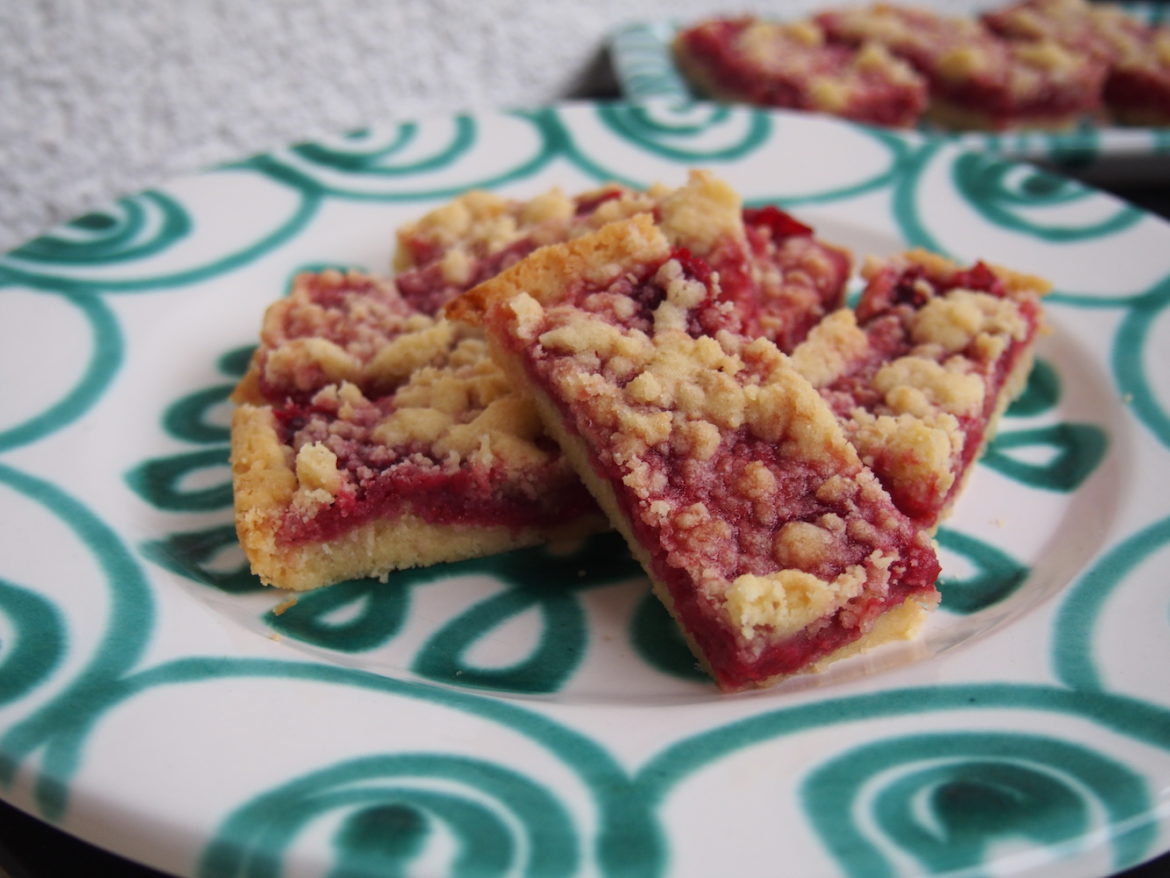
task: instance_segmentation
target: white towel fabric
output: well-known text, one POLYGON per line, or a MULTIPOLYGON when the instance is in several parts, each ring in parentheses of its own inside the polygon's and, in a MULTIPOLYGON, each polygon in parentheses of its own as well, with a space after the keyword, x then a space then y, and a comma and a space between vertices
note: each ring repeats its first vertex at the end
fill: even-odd
MULTIPOLYGON (((463 0, 199 0, 151 3, 132 0, 14 0, 0 4, 0 253, 64 220, 182 173, 303 139, 346 131, 368 124, 467 109, 523 107, 603 92, 607 85, 604 51, 609 34, 621 24, 638 19, 692 20, 702 16, 753 11, 776 16, 797 16, 817 5, 813 0, 735 3, 721 0, 463 0)), ((976 0, 935 0, 935 5, 957 13, 982 5, 976 0)))

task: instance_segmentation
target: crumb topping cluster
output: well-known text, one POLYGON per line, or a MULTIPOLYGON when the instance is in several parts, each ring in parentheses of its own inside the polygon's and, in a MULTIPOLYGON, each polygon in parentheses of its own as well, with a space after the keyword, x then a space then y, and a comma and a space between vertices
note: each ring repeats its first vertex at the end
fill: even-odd
POLYGON ((418 367, 445 353, 458 330, 415 311, 403 300, 392 283, 354 271, 329 270, 298 275, 289 296, 266 309, 254 365, 264 397, 278 400, 288 396, 303 396, 330 382, 350 381, 370 390, 392 388, 418 367))
POLYGON ((395 282, 406 301, 423 313, 434 314, 449 301, 476 284, 499 273, 539 247, 577 237, 610 222, 653 209, 666 190, 659 188, 642 191, 612 185, 571 197, 556 188, 527 200, 508 199, 486 191, 472 191, 398 229, 395 262, 395 282))
POLYGON ((755 304, 745 324, 745 334, 765 337, 775 342, 782 351, 791 352, 821 318, 843 304, 844 292, 852 270, 852 257, 848 251, 819 240, 809 228, 773 206, 743 211, 743 222, 751 253, 752 277, 755 288, 755 304))
POLYGON ((1060 45, 1070 52, 1091 56, 1107 68, 1103 94, 1105 105, 1118 122, 1130 124, 1165 125, 1170 118, 1170 29, 1164 25, 1150 26, 1127 14, 1114 3, 1090 3, 1085 0, 1024 0, 1018 3, 986 12, 982 18, 992 30, 1014 40, 1046 40, 1060 45))

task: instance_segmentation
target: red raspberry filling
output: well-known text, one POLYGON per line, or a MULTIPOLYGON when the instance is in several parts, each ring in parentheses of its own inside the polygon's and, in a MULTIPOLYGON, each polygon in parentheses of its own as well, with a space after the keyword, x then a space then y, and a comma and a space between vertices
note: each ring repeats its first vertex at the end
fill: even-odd
POLYGON ((334 453, 344 482, 332 501, 307 516, 291 508, 285 515, 278 537, 285 544, 331 540, 362 524, 410 512, 431 524, 458 524, 517 528, 573 519, 596 507, 593 501, 549 440, 541 436, 536 443, 550 453, 545 463, 531 465, 520 480, 514 470, 438 456, 422 442, 393 448, 371 436, 380 422, 393 411, 392 397, 351 406, 343 419, 334 400, 320 397, 311 404, 289 404, 274 410, 282 443, 293 450, 318 441, 334 453))

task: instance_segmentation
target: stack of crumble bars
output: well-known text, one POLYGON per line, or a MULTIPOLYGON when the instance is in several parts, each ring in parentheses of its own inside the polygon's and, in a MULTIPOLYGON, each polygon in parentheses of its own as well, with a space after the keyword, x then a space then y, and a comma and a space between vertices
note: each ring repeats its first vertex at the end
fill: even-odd
POLYGON ((685 186, 637 191, 614 185, 572 197, 555 190, 525 203, 475 191, 401 229, 393 280, 329 271, 298 278, 292 295, 269 308, 250 370, 237 389, 232 443, 237 529, 254 571, 269 585, 298 590, 409 567, 484 555, 613 526, 622 534, 705 669, 725 691, 754 687, 888 640, 911 636, 937 598, 938 563, 931 539, 994 429, 996 419, 1026 378, 1041 317, 1042 280, 981 263, 965 267, 916 251, 861 267, 866 286, 855 309, 843 305, 852 256, 775 206, 745 211, 731 188, 706 172, 693 172, 685 186))

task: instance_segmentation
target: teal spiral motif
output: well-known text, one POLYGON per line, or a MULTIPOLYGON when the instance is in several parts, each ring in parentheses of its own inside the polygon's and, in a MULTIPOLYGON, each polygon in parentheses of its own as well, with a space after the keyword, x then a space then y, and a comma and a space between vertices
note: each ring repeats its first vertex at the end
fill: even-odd
POLYGON ((390 584, 372 578, 347 581, 300 596, 292 606, 270 610, 265 617, 267 624, 277 633, 315 646, 351 653, 368 651, 383 645, 401 630, 409 609, 411 589, 397 582, 390 584))
MULTIPOLYGON (((163 415, 162 422, 168 433, 178 440, 202 446, 194 450, 147 460, 133 468, 127 475, 127 482, 133 490, 157 508, 173 511, 213 511, 230 507, 232 495, 228 461, 230 432, 226 408, 234 383, 223 383, 193 391, 172 404, 163 415)), ((238 379, 246 371, 252 350, 251 345, 223 353, 217 364, 219 371, 227 376, 238 379)))
MULTIPOLYGON (((190 392, 171 405, 162 415, 162 424, 171 437, 198 447, 192 450, 146 460, 132 468, 126 475, 127 486, 157 509, 173 512, 229 512, 233 496, 228 468, 230 430, 224 410, 234 383, 222 383, 190 392)), ((231 593, 243 593, 263 588, 242 559, 234 526, 227 522, 145 541, 140 548, 146 557, 168 569, 231 593), (225 554, 237 556, 227 568, 219 561, 225 554)), ((216 363, 220 373, 236 380, 245 373, 253 348, 246 346, 225 352, 216 363)))
POLYGON ((411 874, 411 864, 430 855, 429 872, 455 876, 485 876, 522 875, 534 878, 556 878, 577 873, 582 846, 567 809, 543 787, 515 771, 478 759, 438 753, 398 753, 352 760, 297 779, 259 797, 230 815, 200 864, 199 874, 211 878, 250 878, 272 874, 277 858, 311 822, 334 813, 342 817, 333 838, 334 873, 355 877, 411 874), (442 857, 441 835, 453 838, 452 851, 442 857), (439 848, 439 857, 427 849, 439 848))
POLYGON ((1166 277, 1146 292, 1136 297, 1118 332, 1112 352, 1112 365, 1119 385, 1134 412, 1166 448, 1170 448, 1170 389, 1167 385, 1165 372, 1147 368, 1146 363, 1159 345, 1150 336, 1159 319, 1164 320, 1170 312, 1170 277, 1166 277), (1154 382, 1161 380, 1162 388, 1155 388, 1154 382))
MULTIPOLYGON (((61 692, 29 716, 10 726, 0 737, 0 784, 11 784, 21 760, 43 745, 46 749, 36 791, 39 806, 45 814, 56 819, 63 813, 67 798, 66 782, 77 766, 77 752, 49 743, 60 729, 71 725, 93 689, 104 685, 134 665, 145 647, 153 625, 154 605, 143 571, 110 527, 85 506, 57 486, 0 464, 0 483, 42 506, 68 525, 78 541, 94 559, 103 577, 108 593, 107 619, 93 654, 61 692)), ((57 611, 7 584, 3 603, 22 626, 16 648, 26 650, 22 657, 31 659, 13 667, 6 684, 12 697, 39 684, 64 656, 65 642, 57 611), (37 635, 44 638, 40 645, 30 645, 25 638, 37 635)))
MULTIPOLYGON (((89 326, 92 340, 92 352, 73 384, 64 394, 32 417, 0 431, 0 451, 32 443, 63 428, 89 410, 101 397, 115 376, 122 363, 124 355, 122 332, 110 308, 100 299, 82 292, 45 290, 44 295, 57 295, 81 312, 89 326)), ((3 295, 4 268, 0 265, 0 295, 3 295)))
MULTIPOLYGON (((41 783, 54 797, 45 811, 59 817, 67 800, 67 783, 80 761, 82 748, 98 724, 121 705, 158 690, 178 686, 228 684, 234 680, 266 680, 271 684, 318 685, 362 692, 375 699, 397 699, 450 711, 452 719, 485 720, 520 736, 573 771, 587 791, 597 814, 587 833, 570 830, 565 807, 543 787, 511 769, 459 753, 401 753, 354 759, 296 779, 270 793, 260 793, 228 816, 206 848, 200 873, 210 875, 272 875, 285 849, 313 817, 344 811, 345 821, 334 837, 334 848, 342 864, 383 869, 412 859, 427 845, 428 826, 453 828, 470 864, 481 854, 503 861, 514 874, 515 832, 505 838, 498 815, 507 815, 507 826, 524 825, 524 868, 539 876, 544 868, 577 872, 586 852, 602 876, 661 876, 665 858, 661 832, 643 794, 603 746, 568 726, 504 701, 480 698, 439 687, 415 685, 330 664, 191 656, 135 671, 113 669, 91 684, 84 698, 74 698, 69 714, 38 724, 33 742, 46 746, 50 756, 41 783), (483 801, 494 794, 502 800, 485 808, 483 801), (399 837, 385 836, 389 824, 399 837)), ((10 782, 14 766, 6 765, 1 781, 10 782)))
POLYGON ((30 590, 0 579, 0 613, 7 621, 7 626, 11 634, 9 638, 0 638, 0 706, 14 701, 41 684, 60 663, 66 652, 66 635, 60 613, 52 602, 30 590))
MULTIPOLYGON (((767 174, 767 154, 790 155, 802 129, 784 124, 788 120, 762 110, 707 102, 658 99, 640 104, 603 104, 589 110, 601 127, 599 132, 564 113, 543 113, 547 138, 556 143, 574 165, 598 180, 612 180, 640 187, 659 181, 668 167, 707 167, 714 170, 743 161, 759 163, 760 174, 767 174), (643 166, 647 158, 662 165, 662 171, 633 173, 630 168, 643 166)), ((781 202, 788 206, 830 202, 878 190, 891 184, 911 148, 905 138, 887 131, 860 126, 850 126, 850 136, 872 151, 858 167, 849 166, 846 180, 836 173, 830 185, 805 189, 798 178, 790 191, 763 191, 746 200, 750 205, 781 202)), ((816 152, 815 138, 800 142, 800 148, 816 152)))
POLYGON ((527 177, 542 168, 555 155, 555 144, 549 141, 539 120, 529 113, 518 112, 490 119, 468 115, 359 130, 334 140, 306 143, 247 159, 232 166, 256 171, 313 197, 325 196, 360 201, 399 202, 422 202, 453 197, 473 187, 489 188, 527 177), (497 161, 495 152, 484 148, 498 139, 507 139, 516 156, 497 161), (463 167, 473 163, 478 152, 493 169, 475 177, 464 176, 463 167), (484 130, 485 123, 497 130, 484 130))
POLYGON ((630 623, 630 640, 640 657, 650 666, 670 676, 688 680, 707 680, 708 676, 697 663, 693 654, 683 638, 679 628, 661 603, 652 592, 647 591, 637 606, 630 623))
MULTIPOLYGON (((928 871, 955 866, 990 869, 994 842, 1021 834, 1056 860, 1077 853, 1089 829, 1118 826, 1107 838, 1117 868, 1133 865, 1147 856, 1158 835, 1151 791, 1138 770, 1111 757, 1101 748, 1042 735, 992 729, 978 732, 962 731, 910 735, 858 745, 810 770, 801 784, 802 802, 811 825, 847 875, 896 875, 892 862, 910 854, 928 871), (885 822, 883 846, 857 827, 876 814, 885 822), (877 783, 879 802, 858 815, 858 797, 877 783), (1014 828, 1002 818, 1021 813, 1025 823, 1014 828)), ((637 779, 651 803, 660 808, 692 777, 742 749, 851 723, 871 724, 883 718, 929 717, 944 712, 951 719, 1010 711, 1079 719, 1163 749, 1170 749, 1170 711, 1141 701, 1099 693, 1023 684, 991 684, 891 689, 844 698, 832 698, 765 711, 671 744, 642 767, 637 779)))
POLYGON ((1054 408, 1060 400, 1062 388, 1059 373, 1046 359, 1038 358, 1034 363, 1023 390, 1009 406, 1006 413, 1008 417, 1023 417, 1041 414, 1054 408))
POLYGON ((723 162, 754 153, 770 134, 772 125, 771 117, 762 113, 751 113, 716 104, 668 104, 662 102, 639 105, 599 105, 598 118, 615 133, 651 152, 682 163, 723 162))
POLYGON ((191 232, 191 219, 180 203, 162 192, 148 191, 138 195, 121 199, 109 208, 84 215, 47 234, 37 238, 10 253, 11 258, 36 263, 79 265, 97 265, 138 260, 155 255, 191 232))
POLYGON ((682 102, 691 98, 691 90, 673 63, 670 47, 676 28, 668 23, 638 22, 620 29, 613 37, 611 56, 626 97, 638 102, 667 98, 682 102))
MULTIPOLYGON (((1053 649, 1053 663, 1058 677, 1067 685, 1075 689, 1096 691, 1104 688, 1099 667, 1098 647, 1093 636, 1103 608, 1137 566, 1170 545, 1170 518, 1163 518, 1132 534, 1106 553, 1087 570, 1074 585, 1063 602, 1055 622, 1053 649)), ((1147 612, 1159 614, 1166 619, 1168 608, 1164 595, 1156 595, 1154 603, 1146 608, 1147 612)), ((1170 619, 1166 628, 1170 632, 1170 619)))
MULTIPOLYGON (((941 139, 927 139, 905 160, 893 190, 894 218, 908 243, 954 257, 954 251, 944 242, 944 235, 924 213, 924 191, 935 191, 924 182, 932 172, 945 173, 957 199, 955 208, 962 207, 981 223, 973 228, 1010 232, 1049 246, 1094 242, 1120 235, 1144 220, 1145 213, 1123 202, 1108 199, 1074 180, 984 152, 953 150, 941 139)), ((943 226, 952 236, 955 232, 948 228, 955 221, 949 216, 943 226)))
POLYGON ((501 691, 533 694, 559 691, 584 658, 589 638, 580 593, 641 576, 641 571, 615 534, 593 536, 575 553, 553 554, 543 547, 518 550, 496 556, 397 572, 387 584, 374 579, 354 580, 300 595, 292 607, 267 612, 264 622, 279 634, 313 646, 349 653, 366 652, 388 644, 406 625, 412 594, 419 588, 465 576, 483 575, 502 587, 450 616, 422 645, 412 661, 412 671, 425 678, 450 684, 501 691), (539 620, 537 637, 529 652, 520 655, 497 634, 502 627, 531 613, 539 620), (487 666, 474 662, 469 654, 479 645, 507 649, 503 664, 487 666))
POLYGON ((443 166, 468 149, 475 137, 468 119, 462 117, 458 121, 455 136, 438 153, 419 160, 400 163, 394 160, 416 140, 419 132, 419 123, 409 122, 382 133, 367 128, 352 132, 330 145, 323 142, 304 143, 291 148, 291 152, 313 163, 347 172, 372 174, 379 176, 402 176, 443 166))
POLYGON ((140 547, 143 557, 172 572, 228 594, 243 594, 263 591, 267 589, 251 571, 242 553, 234 524, 230 522, 195 530, 173 532, 162 537, 145 541, 140 547))
POLYGON ((1092 827, 1094 811, 1105 810, 1111 824, 1133 828, 1115 839, 1114 865, 1119 868, 1139 860, 1156 835, 1156 824, 1143 819, 1150 805, 1150 792, 1140 774, 1091 748, 1046 736, 988 731, 920 734, 864 745, 819 766, 803 781, 802 795, 809 818, 822 841, 847 875, 893 876, 898 853, 911 853, 926 873, 937 874, 983 867, 994 845, 1027 840, 1032 846, 1050 849, 1055 859, 1074 853, 1092 827))
POLYGON ((1078 202, 1103 201, 1097 193, 1070 179, 1041 169, 976 152, 966 152, 957 156, 951 168, 957 192, 987 220, 997 226, 1052 242, 1073 242, 1121 232, 1141 220, 1145 214, 1135 208, 1119 202, 1102 217, 1088 222, 1057 221, 1056 217, 1069 216, 1065 210, 1052 211, 1052 208, 1065 208, 1078 202))
MULTIPOLYGON (((285 216, 271 219, 272 227, 260 229, 252 240, 236 241, 222 253, 196 255, 185 249, 195 237, 201 218, 173 194, 158 191, 122 200, 115 209, 86 215, 0 258, 0 283, 17 282, 48 290, 75 291, 87 293, 155 293, 202 282, 253 262, 302 231, 321 206, 320 193, 303 187, 293 193, 290 210, 285 216)), ((219 170, 224 174, 240 173, 242 166, 219 170)))
POLYGON ((1060 423, 1037 428, 1002 431, 991 443, 983 459, 984 464, 1020 482, 1033 487, 1062 492, 1073 492, 1098 466, 1104 457, 1108 444, 1108 436, 1102 428, 1091 424, 1060 423), (1055 453, 1047 462, 1037 464, 1012 457, 1013 450, 1042 447, 1055 453))
POLYGON ((946 572, 940 582, 941 608, 948 612, 964 615, 969 615, 999 604, 1015 594, 1026 580, 1029 570, 1002 550, 966 534, 947 528, 938 530, 937 540, 941 548, 963 557, 973 570, 966 578, 958 578, 946 572))

